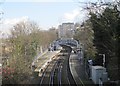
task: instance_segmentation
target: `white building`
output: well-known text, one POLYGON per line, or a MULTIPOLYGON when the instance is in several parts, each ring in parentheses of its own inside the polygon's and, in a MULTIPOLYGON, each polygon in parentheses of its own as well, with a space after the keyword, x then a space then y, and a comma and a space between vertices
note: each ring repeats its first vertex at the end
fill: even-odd
POLYGON ((73 36, 75 32, 75 28, 74 23, 62 23, 62 25, 59 25, 58 28, 58 34, 59 38, 73 38, 73 36))

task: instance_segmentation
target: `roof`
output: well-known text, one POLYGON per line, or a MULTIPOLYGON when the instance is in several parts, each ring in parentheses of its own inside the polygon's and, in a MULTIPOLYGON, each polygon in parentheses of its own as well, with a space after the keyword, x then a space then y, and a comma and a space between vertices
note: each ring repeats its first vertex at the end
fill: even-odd
POLYGON ((107 69, 105 67, 99 66, 91 66, 95 69, 107 69))

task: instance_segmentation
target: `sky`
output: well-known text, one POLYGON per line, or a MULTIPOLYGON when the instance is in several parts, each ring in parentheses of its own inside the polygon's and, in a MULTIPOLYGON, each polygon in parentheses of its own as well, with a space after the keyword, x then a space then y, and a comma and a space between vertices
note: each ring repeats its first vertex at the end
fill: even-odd
POLYGON ((84 9, 82 8, 86 6, 86 4, 79 4, 78 1, 85 2, 92 1, 94 2, 99 0, 0 0, 0 2, 5 2, 1 4, 0 5, 0 11, 2 11, 5 13, 2 15, 3 23, 1 28, 0 26, 0 31, 4 32, 5 33, 9 33, 9 31, 10 27, 21 21, 27 21, 28 19, 37 23, 42 29, 46 30, 50 28, 51 27, 56 27, 60 24, 61 24, 65 22, 83 22, 86 18, 88 12, 86 10, 82 10, 84 9))

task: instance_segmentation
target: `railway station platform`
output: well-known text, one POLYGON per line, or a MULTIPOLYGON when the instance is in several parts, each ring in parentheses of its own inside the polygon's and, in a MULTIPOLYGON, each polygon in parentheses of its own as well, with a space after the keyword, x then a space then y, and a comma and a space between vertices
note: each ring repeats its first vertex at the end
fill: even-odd
POLYGON ((37 60, 34 62, 35 68, 34 72, 35 71, 36 72, 40 72, 42 68, 43 69, 44 69, 48 63, 49 62, 56 56, 60 53, 61 50, 56 50, 58 51, 48 51, 39 56, 37 60))
POLYGON ((82 59, 80 59, 80 58, 77 54, 71 53, 69 60, 69 62, 70 70, 77 85, 78 86, 95 86, 93 82, 91 82, 93 81, 89 79, 85 71, 85 67, 82 59))

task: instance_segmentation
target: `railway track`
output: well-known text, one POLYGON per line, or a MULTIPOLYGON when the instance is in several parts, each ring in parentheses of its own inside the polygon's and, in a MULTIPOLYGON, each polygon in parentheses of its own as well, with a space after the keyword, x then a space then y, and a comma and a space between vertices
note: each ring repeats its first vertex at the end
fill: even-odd
POLYGON ((53 74, 55 70, 56 64, 57 66, 57 61, 58 57, 50 62, 49 63, 43 73, 40 80, 40 86, 44 86, 45 84, 48 85, 52 85, 53 84, 53 80, 52 76, 53 78, 53 74))
POLYGON ((46 68, 42 74, 42 76, 40 78, 40 86, 49 85, 50 86, 54 86, 55 85, 60 86, 64 84, 68 85, 69 86, 74 85, 72 84, 76 85, 76 84, 74 80, 70 71, 69 64, 69 59, 70 53, 68 52, 64 52, 64 55, 62 52, 61 55, 56 56, 51 62, 50 61, 46 68))

